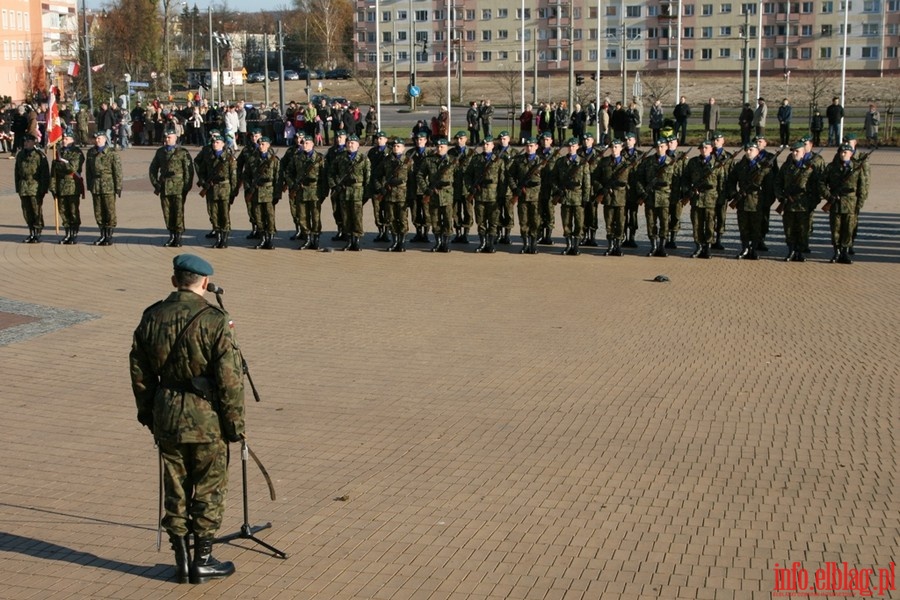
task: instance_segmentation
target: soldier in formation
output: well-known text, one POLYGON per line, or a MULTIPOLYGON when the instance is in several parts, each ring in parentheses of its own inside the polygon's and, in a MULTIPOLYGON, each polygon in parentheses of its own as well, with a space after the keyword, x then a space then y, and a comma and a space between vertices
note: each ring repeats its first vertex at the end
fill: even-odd
POLYGON ((419 175, 430 153, 427 147, 428 137, 427 132, 419 132, 415 139, 415 147, 408 150, 406 156, 411 159, 413 168, 410 173, 410 179, 407 184, 411 200, 410 208, 411 216, 415 232, 411 242, 428 242, 429 216, 429 208, 423 203, 426 190, 419 175))
POLYGON ((636 163, 623 155, 624 141, 614 138, 611 143, 611 154, 601 158, 594 172, 593 183, 594 198, 588 203, 602 206, 606 230, 607 248, 604 255, 611 256, 622 256, 622 245, 625 229, 625 217, 630 180, 636 163))
MULTIPOLYGON (((378 233, 373 242, 386 242, 390 241, 389 230, 385 208, 382 204, 382 194, 373 189, 368 195, 372 202, 374 222, 378 233)), ((384 131, 379 131, 374 134, 375 143, 369 150, 366 155, 369 161, 371 171, 373 174, 379 171, 382 161, 391 154, 391 149, 388 145, 388 136, 384 131)), ((374 176, 370 182, 375 183, 374 176)))
POLYGON ((299 240, 305 238, 299 249, 318 250, 321 231, 321 206, 328 193, 328 183, 325 171, 325 157, 314 151, 314 138, 305 135, 302 140, 302 150, 285 157, 282 162, 283 179, 292 204, 295 208, 297 221, 300 229, 299 240))
POLYGON ((50 181, 49 165, 46 156, 36 145, 38 138, 31 133, 26 133, 23 148, 16 156, 15 169, 15 180, 16 192, 20 197, 23 214, 29 230, 29 236, 22 241, 25 243, 39 243, 44 225, 43 216, 43 200, 49 189, 50 181))
POLYGON ((329 172, 329 185, 332 191, 332 202, 338 201, 343 219, 342 230, 349 238, 344 250, 357 251, 361 250, 360 244, 363 233, 363 205, 368 199, 370 188, 371 166, 365 154, 359 152, 360 140, 357 135, 350 135, 347 139, 347 150, 337 157, 329 172))
POLYGON ((422 202, 429 210, 429 223, 436 238, 432 252, 450 253, 449 242, 449 235, 453 222, 454 186, 459 166, 456 158, 449 156, 448 151, 448 142, 444 137, 437 141, 437 152, 427 157, 417 175, 418 185, 424 192, 422 202))
POLYGON ((561 218, 567 246, 560 252, 565 255, 576 256, 580 254, 579 249, 584 219, 584 205, 594 199, 590 196, 591 186, 591 177, 586 160, 577 153, 579 144, 577 138, 572 137, 567 142, 568 154, 557 159, 553 169, 553 197, 551 211, 556 204, 561 204, 561 218))
POLYGON ((258 220, 259 213, 254 206, 253 194, 251 193, 253 176, 259 157, 259 143, 262 137, 261 129, 255 128, 250 133, 250 142, 245 145, 237 157, 238 187, 232 190, 236 197, 242 186, 244 190, 244 198, 251 230, 245 239, 257 240, 262 239, 261 225, 258 220))
MULTIPOLYGON (((590 195, 590 201, 584 205, 584 225, 583 236, 579 244, 588 247, 597 247, 596 233, 599 228, 599 205, 595 197, 600 193, 592 189, 590 195)), ((587 165, 589 173, 593 174, 596 170, 604 150, 595 148, 593 135, 585 132, 582 136, 582 145, 577 151, 587 165)), ((591 183, 593 189, 596 182, 592 176, 591 183)))
POLYGON ((537 254, 536 242, 540 224, 539 213, 539 201, 545 164, 538 154, 538 142, 536 137, 528 137, 526 141, 525 151, 517 156, 511 161, 508 171, 508 185, 512 204, 518 204, 518 215, 521 235, 523 241, 522 254, 537 254))
POLYGON ((666 257, 664 242, 666 238, 669 224, 669 209, 673 193, 674 159, 668 153, 668 138, 660 136, 656 146, 657 154, 646 157, 638 166, 635 181, 639 202, 644 205, 648 236, 651 244, 651 248, 647 255, 651 256, 666 257))
MULTIPOLYGON (((504 199, 500 200, 498 222, 499 228, 497 244, 506 245, 511 244, 510 234, 514 226, 515 205, 512 201, 512 196, 507 189, 504 199)), ((503 161, 507 171, 518 152, 510 145, 511 137, 508 131, 504 130, 499 133, 499 144, 495 144, 495 151, 499 159, 503 161)))
POLYGON ((373 178, 376 182, 380 202, 385 214, 385 221, 391 232, 392 242, 386 251, 395 252, 406 252, 406 236, 409 228, 407 212, 408 208, 414 204, 415 190, 413 155, 406 153, 403 141, 399 138, 395 138, 391 144, 391 151, 380 163, 378 169, 374 171, 373 178))
POLYGON ((782 216, 787 249, 786 261, 805 262, 803 249, 809 245, 809 231, 810 205, 816 206, 819 188, 819 174, 814 167, 806 150, 805 143, 801 140, 791 145, 791 156, 780 169, 775 179, 775 196, 779 204, 777 210, 782 216))
POLYGON ((113 244, 114 229, 117 224, 116 199, 121 196, 122 188, 122 170, 120 157, 117 150, 108 143, 106 130, 100 129, 95 134, 95 145, 88 150, 85 163, 86 184, 92 195, 95 218, 100 231, 100 236, 93 244, 100 246, 108 246, 113 244))
POLYGON ((210 134, 209 150, 200 151, 195 161, 196 172, 201 196, 205 197, 215 239, 213 248, 227 248, 231 229, 230 209, 237 194, 239 180, 238 175, 237 161, 231 151, 227 149, 224 137, 216 131, 210 134))
POLYGON ((278 185, 283 194, 288 192, 288 203, 295 230, 289 239, 293 241, 299 240, 304 243, 308 238, 306 233, 302 229, 299 208, 300 201, 295 194, 291 193, 290 189, 290 185, 287 179, 287 173, 288 165, 293 164, 295 157, 299 154, 303 152, 303 142, 306 137, 304 131, 298 131, 292 140, 293 143, 288 147, 284 154, 280 159, 280 181, 278 185))
POLYGON ((58 203, 61 220, 65 231, 65 236, 59 243, 68 245, 77 243, 77 238, 81 224, 80 209, 80 201, 84 196, 84 184, 82 173, 85 158, 83 153, 76 143, 72 129, 67 127, 63 135, 63 142, 51 167, 49 190, 58 203))
MULTIPOLYGON (((476 252, 483 253, 494 253, 501 203, 505 204, 506 190, 506 163, 494 151, 494 142, 492 136, 486 135, 483 140, 483 152, 474 156, 468 163, 464 176, 465 185, 468 195, 466 202, 474 201, 475 219, 478 229, 480 245, 476 252)), ((460 164, 459 169, 464 168, 460 164)))
POLYGON ((149 176, 155 192, 160 198, 164 221, 170 237, 164 245, 168 247, 182 247, 182 235, 185 229, 184 222, 184 206, 187 195, 193 185, 194 175, 194 165, 189 152, 178 144, 178 132, 171 126, 165 129, 165 144, 156 151, 149 168, 149 176))
POLYGON ((468 234, 475 222, 475 209, 474 200, 467 191, 467 184, 465 178, 469 166, 473 158, 477 155, 475 148, 467 148, 467 135, 465 131, 459 130, 455 137, 456 145, 448 150, 449 156, 454 159, 457 165, 453 194, 453 208, 454 220, 453 224, 455 235, 450 243, 469 244, 468 234))
POLYGON ((762 238, 763 228, 763 211, 767 205, 771 205, 774 194, 774 183, 776 172, 769 160, 760 158, 758 143, 752 142, 745 147, 745 155, 734 167, 727 179, 726 188, 731 194, 730 206, 737 210, 737 218, 741 241, 741 250, 735 258, 741 259, 758 260, 758 246, 762 238))
POLYGON ((245 188, 250 199, 252 208, 254 212, 253 218, 258 224, 258 230, 261 235, 260 243, 254 246, 258 249, 274 250, 274 237, 276 232, 275 207, 280 200, 282 191, 279 185, 280 181, 279 177, 280 161, 271 145, 271 141, 268 137, 262 136, 259 141, 258 154, 255 160, 248 163, 251 168, 245 181, 245 188))
POLYGON ((852 234, 855 229, 858 217, 857 205, 865 201, 868 191, 864 169, 853 161, 854 148, 849 144, 844 144, 839 147, 838 160, 832 161, 825 169, 820 182, 820 196, 826 200, 822 210, 828 213, 831 232, 831 238, 834 254, 829 262, 844 264, 852 264, 849 253, 852 243, 852 234))
POLYGON ((699 147, 701 154, 690 159, 685 166, 682 181, 682 196, 691 204, 690 212, 695 248, 691 258, 710 259, 710 247, 714 243, 715 227, 715 213, 718 199, 722 193, 725 181, 724 162, 718 162, 714 157, 714 141, 704 140, 699 147))
MULTIPOLYGON (((335 142, 328 150, 325 155, 325 168, 326 176, 329 181, 329 185, 335 171, 337 159, 347 152, 347 132, 343 129, 338 129, 335 134, 335 142)), ((339 198, 332 191, 331 195, 332 213, 336 227, 336 234, 332 237, 332 241, 349 241, 349 236, 344 229, 344 224, 343 207, 339 198)))

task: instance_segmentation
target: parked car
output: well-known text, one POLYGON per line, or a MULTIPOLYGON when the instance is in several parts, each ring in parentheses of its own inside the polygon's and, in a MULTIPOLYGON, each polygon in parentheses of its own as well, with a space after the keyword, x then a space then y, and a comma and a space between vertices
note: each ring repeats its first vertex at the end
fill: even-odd
POLYGON ((307 79, 307 77, 311 80, 318 79, 322 79, 322 72, 317 70, 299 69, 298 74, 300 79, 307 79))
POLYGON ((310 97, 310 101, 313 102, 314 106, 319 106, 322 100, 325 100, 327 106, 331 107, 331 98, 327 95, 321 94, 317 94, 310 97))
POLYGON ((263 82, 265 79, 265 74, 259 72, 248 73, 247 80, 248 83, 254 83, 263 82))
POLYGON ((279 74, 275 71, 269 71, 268 73, 268 77, 270 81, 275 81, 279 79, 279 74))
POLYGON ((300 75, 296 71, 292 70, 284 70, 284 81, 295 81, 300 79, 300 75))
POLYGON ((329 71, 325 73, 325 79, 341 79, 346 80, 352 78, 352 74, 349 69, 338 68, 329 71))

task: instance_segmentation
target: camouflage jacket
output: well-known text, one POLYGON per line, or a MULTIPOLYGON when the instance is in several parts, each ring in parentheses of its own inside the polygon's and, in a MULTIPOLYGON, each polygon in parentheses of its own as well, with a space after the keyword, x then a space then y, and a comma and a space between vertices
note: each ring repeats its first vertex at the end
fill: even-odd
POLYGON ((284 159, 282 163, 282 179, 287 188, 291 198, 304 202, 323 201, 328 192, 328 183, 325 174, 325 160, 324 156, 314 151, 310 155, 301 150, 284 159))
POLYGON ((249 179, 244 181, 248 195, 252 192, 254 201, 258 203, 277 203, 281 197, 281 189, 278 185, 280 164, 278 157, 273 152, 269 152, 264 156, 260 153, 252 164, 254 168, 252 172, 248 172, 249 179))
POLYGON ((456 146, 448 150, 448 155, 456 161, 457 167, 455 171, 454 188, 454 199, 458 202, 463 201, 470 192, 466 174, 470 164, 477 155, 476 149, 467 147, 463 148, 456 146))
POLYGON ((574 158, 567 156, 557 159, 553 169, 554 188, 553 195, 559 199, 559 203, 566 206, 582 206, 593 199, 589 196, 591 192, 590 175, 586 161, 576 154, 574 158))
POLYGON ((682 179, 682 197, 690 199, 692 207, 710 209, 715 208, 723 182, 724 169, 718 167, 715 160, 711 155, 708 161, 701 154, 690 159, 685 167, 682 179))
POLYGON ((181 146, 163 146, 158 148, 151 162, 149 169, 150 180, 156 193, 166 196, 181 196, 186 195, 193 185, 194 173, 194 166, 189 152, 181 146))
POLYGON ((451 206, 454 198, 454 183, 459 166, 455 159, 446 154, 443 158, 438 153, 428 157, 422 166, 418 174, 419 187, 425 190, 425 195, 429 196, 429 202, 442 206, 451 206))
POLYGON ((621 155, 618 164, 614 155, 602 157, 594 172, 593 183, 593 191, 595 195, 602 194, 604 206, 612 207, 624 207, 626 204, 629 180, 635 163, 621 155))
POLYGON ((537 155, 530 155, 524 153, 519 155, 512 160, 508 169, 507 184, 512 194, 518 201, 529 202, 538 202, 542 183, 544 161, 537 155))
POLYGON ((333 167, 329 172, 329 186, 340 195, 341 200, 345 201, 362 202, 367 198, 366 194, 369 189, 369 182, 371 175, 371 170, 368 158, 361 152, 357 151, 354 156, 347 152, 343 153, 336 158, 333 167))
POLYGON ((375 184, 381 191, 384 201, 401 203, 412 201, 410 192, 416 189, 410 190, 409 186, 410 176, 414 168, 413 157, 408 154, 399 156, 392 154, 381 161, 378 169, 373 176, 379 183, 375 184))
POLYGON ((406 157, 411 157, 413 167, 410 173, 410 178, 407 183, 407 187, 411 194, 422 195, 427 191, 418 175, 428 158, 431 154, 426 147, 423 152, 419 152, 419 148, 412 148, 406 152, 406 157))
POLYGON ((94 145, 89 149, 86 158, 86 187, 93 194, 121 195, 122 187, 122 169, 119 154, 112 146, 106 145, 101 149, 94 145))
POLYGON ((464 175, 466 189, 473 195, 476 202, 494 203, 505 200, 506 187, 505 183, 506 175, 506 163, 496 153, 492 153, 489 160, 485 154, 481 153, 474 156, 469 162, 464 175))
POLYGON ((178 290, 147 309, 134 333, 129 360, 132 385, 140 423, 151 426, 155 438, 160 441, 175 443, 208 443, 244 432, 244 396, 242 362, 227 313, 209 303, 195 292, 178 290), (185 332, 181 340, 174 346, 179 334, 199 311, 204 311, 185 332))
POLYGON ((195 162, 198 184, 206 193, 206 201, 226 201, 231 199, 232 195, 236 194, 238 182, 237 161, 231 152, 225 149, 217 156, 212 148, 204 147, 196 158, 195 162))
POLYGON ((767 209, 771 204, 771 200, 774 196, 774 171, 768 166, 768 161, 752 160, 745 156, 734 168, 731 172, 725 186, 728 193, 737 200, 737 209, 742 211, 753 212, 767 209))
POLYGON ((372 174, 369 181, 370 189, 367 191, 366 196, 372 198, 383 193, 381 180, 374 175, 380 172, 382 163, 391 153, 390 146, 379 147, 374 145, 366 154, 370 164, 370 170, 372 174))
POLYGON ((82 178, 81 174, 85 159, 84 155, 78 146, 73 144, 72 146, 63 147, 59 149, 56 160, 51 164, 51 176, 49 186, 50 193, 57 197, 82 195, 84 185, 83 180, 79 183, 82 178))
POLYGON ((866 182, 862 167, 854 164, 852 160, 847 164, 840 162, 831 162, 825 169, 820 182, 820 195, 831 203, 830 214, 845 214, 857 212, 857 205, 860 199, 864 200, 868 190, 864 190, 866 182))
POLYGON ((16 192, 21 196, 34 196, 42 199, 49 191, 50 178, 49 167, 46 155, 39 149, 21 150, 16 154, 15 169, 15 180, 16 192))
POLYGON ((798 163, 791 158, 786 161, 775 178, 775 188, 774 193, 777 199, 781 201, 783 210, 787 212, 809 212, 818 204, 819 182, 819 174, 811 163, 805 159, 798 163))
POLYGON ((674 160, 668 154, 661 158, 658 154, 647 156, 638 167, 639 171, 635 179, 638 197, 644 200, 647 206, 660 208, 669 206, 673 195, 671 186, 674 174, 673 164, 674 160))

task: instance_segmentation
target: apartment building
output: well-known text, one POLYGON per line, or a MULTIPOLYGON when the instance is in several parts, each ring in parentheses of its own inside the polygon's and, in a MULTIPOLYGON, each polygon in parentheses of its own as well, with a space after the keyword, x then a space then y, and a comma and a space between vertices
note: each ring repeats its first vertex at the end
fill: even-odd
POLYGON ((454 68, 461 59, 464 73, 496 73, 511 68, 519 69, 522 59, 529 70, 536 68, 541 75, 568 72, 570 52, 577 73, 590 74, 599 66, 604 75, 620 73, 623 58, 629 71, 657 72, 674 69, 680 48, 682 70, 721 74, 741 71, 745 51, 755 71, 758 62, 764 74, 798 73, 839 66, 846 49, 848 70, 851 74, 884 75, 900 72, 900 0, 821 0, 740 2, 732 0, 657 0, 652 2, 563 0, 424 0, 383 0, 376 10, 373 0, 357 0, 354 33, 354 63, 357 70, 374 70, 377 52, 381 53, 383 68, 409 72, 413 58, 416 73, 446 73, 448 56, 454 68), (845 1, 848 13, 847 42, 844 48, 845 1))
POLYGON ((78 46, 76 0, 0 0, 0 38, 2 42, 2 54, 0 58, 0 96, 10 96, 14 102, 21 102, 31 90, 38 89, 45 90, 48 85, 48 70, 52 72, 55 81, 59 72, 64 76, 70 61, 76 60, 78 46))

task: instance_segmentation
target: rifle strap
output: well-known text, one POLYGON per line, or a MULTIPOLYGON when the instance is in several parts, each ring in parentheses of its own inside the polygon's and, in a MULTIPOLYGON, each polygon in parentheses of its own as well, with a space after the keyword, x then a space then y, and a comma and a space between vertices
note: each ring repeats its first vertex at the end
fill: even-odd
POLYGON ((211 305, 207 305, 194 314, 184 327, 180 330, 167 355, 165 360, 159 370, 160 376, 166 371, 174 355, 174 351, 182 340, 187 332, 198 319, 202 315, 213 308, 211 305))

